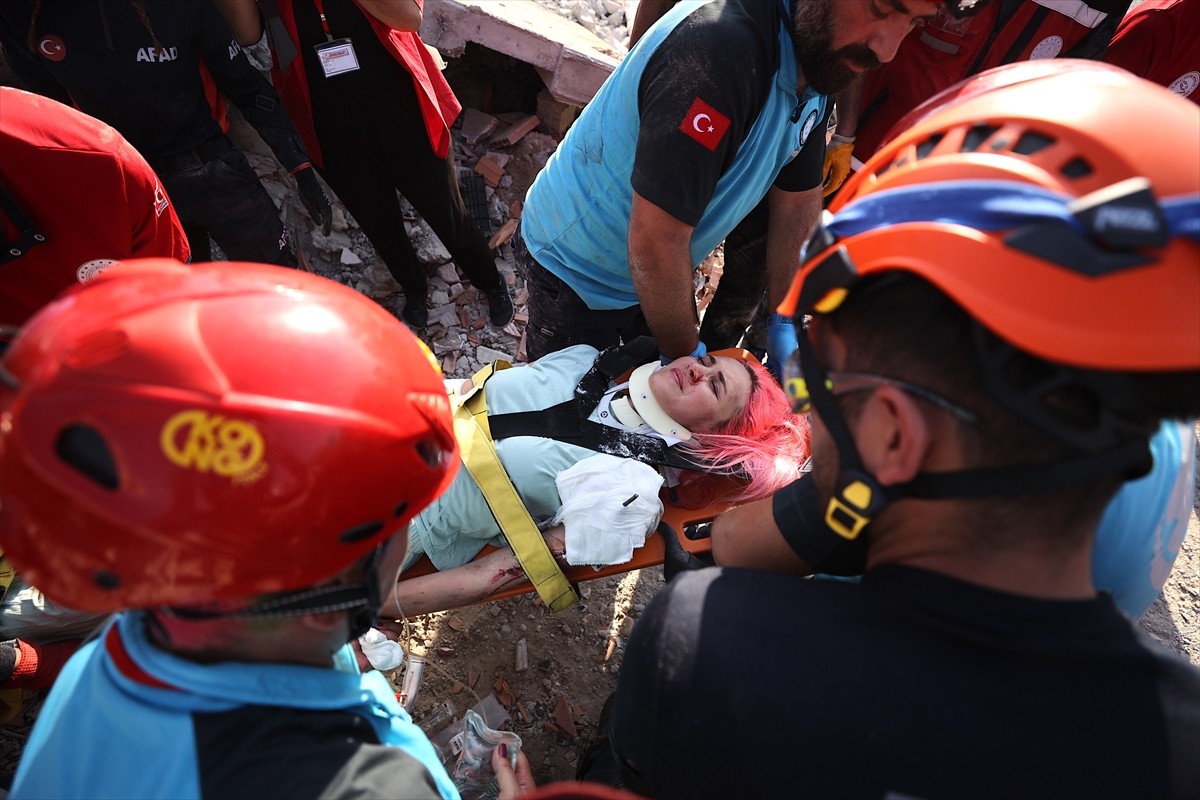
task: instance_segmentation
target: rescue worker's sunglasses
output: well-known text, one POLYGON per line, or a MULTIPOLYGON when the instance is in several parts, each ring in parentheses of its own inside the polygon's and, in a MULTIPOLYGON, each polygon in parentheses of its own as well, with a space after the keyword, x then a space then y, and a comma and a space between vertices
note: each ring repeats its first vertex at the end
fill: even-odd
MULTIPOLYGON (((976 427, 982 427, 982 420, 978 414, 947 398, 927 388, 896 378, 875 373, 850 371, 833 371, 825 374, 825 386, 832 396, 837 397, 859 392, 872 391, 882 385, 892 385, 950 414, 961 421, 976 427)), ((784 387, 791 401, 794 413, 808 413, 812 407, 812 397, 801 371, 798 350, 785 362, 784 375, 784 387)))

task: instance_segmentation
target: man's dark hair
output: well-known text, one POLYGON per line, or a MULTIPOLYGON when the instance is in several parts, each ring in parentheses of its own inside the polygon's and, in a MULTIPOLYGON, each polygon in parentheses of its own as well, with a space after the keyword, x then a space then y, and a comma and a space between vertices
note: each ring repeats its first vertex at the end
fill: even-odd
MULTIPOLYGON (((853 293, 831 319, 833 329, 846 340, 848 370, 880 373, 924 386, 979 414, 983 423, 979 428, 957 422, 970 467, 996 467, 1043 463, 1081 455, 1079 450, 997 402, 989 388, 979 348, 1002 344, 996 335, 983 329, 957 304, 927 281, 909 273, 896 272, 874 278, 853 293)), ((1129 435, 1150 437, 1164 419, 1184 419, 1200 415, 1200 372, 1108 373, 1079 371, 1085 377, 1093 376, 1124 388, 1120 398, 1104 396, 1077 382, 1067 382, 1062 389, 1044 397, 1048 414, 1065 425, 1084 430, 1103 412, 1117 415, 1128 427, 1129 435)), ((1099 514, 1126 477, 1115 473, 1111 478, 1055 492, 1042 492, 973 501, 993 519, 999 514, 1028 516, 1033 506, 1039 517, 1060 514, 1064 521, 1082 514, 1099 514)), ((1015 388, 1039 380, 1059 367, 1027 353, 1013 350, 1001 379, 1015 388)), ((846 406, 848 415, 854 414, 858 402, 846 406)))

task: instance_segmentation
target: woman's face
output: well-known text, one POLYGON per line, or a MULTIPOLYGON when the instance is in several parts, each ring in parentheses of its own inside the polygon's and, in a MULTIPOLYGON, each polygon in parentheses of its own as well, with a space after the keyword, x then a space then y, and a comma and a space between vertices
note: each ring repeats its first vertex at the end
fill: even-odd
POLYGON ((745 365, 733 358, 706 355, 700 358, 686 357, 679 358, 653 373, 649 379, 650 390, 664 411, 674 420, 691 431, 703 433, 716 430, 740 413, 745 406, 752 386, 750 375, 745 365))

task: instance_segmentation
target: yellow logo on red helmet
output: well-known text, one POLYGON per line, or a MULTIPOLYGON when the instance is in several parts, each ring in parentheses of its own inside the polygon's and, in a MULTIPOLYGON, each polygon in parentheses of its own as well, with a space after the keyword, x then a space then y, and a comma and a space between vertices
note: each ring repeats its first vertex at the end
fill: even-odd
POLYGON ((267 465, 263 461, 265 445, 262 435, 254 424, 245 420, 230 419, 198 409, 176 413, 164 425, 160 434, 160 446, 167 460, 180 467, 229 478, 236 483, 249 483, 259 480, 267 471, 267 465))
POLYGON ((441 367, 436 357, 423 340, 415 339, 418 345, 435 371, 440 379, 443 375, 441 367))

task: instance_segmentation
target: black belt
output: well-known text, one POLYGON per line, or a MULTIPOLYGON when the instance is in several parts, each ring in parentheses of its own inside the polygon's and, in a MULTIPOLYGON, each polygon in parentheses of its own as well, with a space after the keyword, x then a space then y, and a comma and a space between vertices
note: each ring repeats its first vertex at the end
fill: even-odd
POLYGON ((233 150, 236 146, 223 134, 214 137, 193 148, 172 155, 147 157, 147 161, 157 173, 164 174, 196 167, 203 163, 213 160, 233 150))

